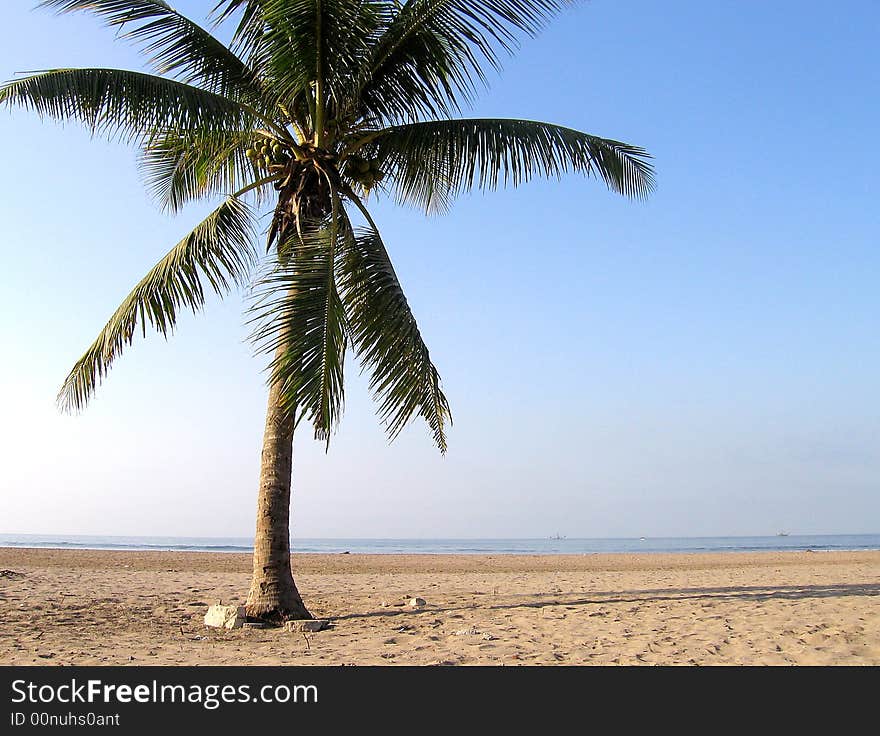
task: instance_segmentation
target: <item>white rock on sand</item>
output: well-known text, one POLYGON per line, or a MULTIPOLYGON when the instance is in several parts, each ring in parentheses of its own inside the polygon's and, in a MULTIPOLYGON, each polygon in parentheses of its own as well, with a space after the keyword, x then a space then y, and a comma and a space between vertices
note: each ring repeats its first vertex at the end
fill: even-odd
POLYGON ((209 607, 204 619, 204 625, 211 627, 234 629, 241 628, 245 621, 246 617, 245 608, 242 606, 228 606, 216 604, 209 607))

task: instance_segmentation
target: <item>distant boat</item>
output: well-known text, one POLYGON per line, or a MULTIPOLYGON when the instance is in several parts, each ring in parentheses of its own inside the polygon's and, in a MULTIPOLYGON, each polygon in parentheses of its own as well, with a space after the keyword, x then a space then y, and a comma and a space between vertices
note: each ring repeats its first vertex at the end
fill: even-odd
POLYGON ((786 532, 778 532, 776 535, 776 536, 781 537, 786 537, 790 535, 786 532))
POLYGON ((555 536, 551 536, 550 539, 553 540, 562 540, 566 538, 557 534, 555 536))

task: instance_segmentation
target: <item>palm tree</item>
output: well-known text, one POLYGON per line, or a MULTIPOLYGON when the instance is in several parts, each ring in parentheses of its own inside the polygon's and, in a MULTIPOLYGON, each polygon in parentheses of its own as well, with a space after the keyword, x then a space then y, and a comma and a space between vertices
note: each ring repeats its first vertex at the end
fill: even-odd
POLYGON ((393 439, 416 414, 425 420, 440 451, 446 452, 450 409, 434 366, 366 201, 374 190, 429 212, 443 211, 459 193, 571 172, 600 176, 613 191, 642 198, 654 187, 649 155, 641 148, 539 121, 459 118, 501 59, 567 5, 567 0, 220 0, 211 13, 215 24, 232 24, 229 46, 160 0, 46 0, 40 5, 62 12, 91 11, 144 51, 155 74, 104 68, 61 68, 19 78, 0 87, 0 101, 34 110, 43 117, 83 122, 91 131, 137 146, 148 185, 165 210, 174 212, 195 199, 224 197, 220 205, 165 255, 132 290, 67 376, 57 397, 62 411, 81 411, 122 350, 149 326, 168 336, 181 309, 200 310, 210 290, 222 295, 237 285, 253 287, 249 311, 255 344, 269 355, 269 396, 260 475, 252 583, 247 600, 248 615, 270 621, 310 617, 293 580, 290 563, 289 520, 293 434, 304 419, 325 444, 341 415, 344 357, 349 346, 368 372, 379 415, 393 439), (265 249, 257 248, 260 208, 266 210, 265 249))

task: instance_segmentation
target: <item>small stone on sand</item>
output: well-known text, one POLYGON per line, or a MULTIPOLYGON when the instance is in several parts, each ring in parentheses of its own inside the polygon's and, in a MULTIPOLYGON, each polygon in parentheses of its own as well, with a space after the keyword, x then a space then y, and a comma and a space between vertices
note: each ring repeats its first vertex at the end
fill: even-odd
POLYGON ((458 630, 452 633, 457 636, 471 636, 479 634, 479 632, 474 625, 467 628, 458 630))

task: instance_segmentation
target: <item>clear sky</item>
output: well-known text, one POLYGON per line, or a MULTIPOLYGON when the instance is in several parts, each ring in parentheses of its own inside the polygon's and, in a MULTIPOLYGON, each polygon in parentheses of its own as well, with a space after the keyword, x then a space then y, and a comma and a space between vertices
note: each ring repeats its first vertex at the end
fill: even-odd
MULTIPOLYGON (((655 156, 659 188, 647 203, 623 200, 596 181, 575 177, 461 199, 447 217, 430 219, 381 200, 372 204, 455 414, 448 456, 440 458, 425 427, 416 423, 389 446, 356 365, 348 367, 346 414, 327 454, 304 427, 294 445, 293 534, 305 537, 579 537, 739 535, 789 533, 872 533, 880 531, 880 277, 878 171, 880 5, 874 2, 594 0, 567 13, 511 60, 472 114, 547 120, 644 146, 655 156)), ((252 535, 265 396, 263 362, 248 345, 239 293, 182 320, 174 337, 140 340, 119 360, 85 414, 59 416, 53 401, 65 374, 141 275, 210 209, 195 207, 172 219, 161 213, 141 186, 133 150, 95 140, 78 128, 3 109, 0 247, 0 484, 3 532, 234 536, 252 535)), ((140 66, 136 53, 88 15, 58 17, 31 9, 35 0, 3 2, 0 76, 62 66, 140 66)), ((214 0, 177 0, 177 8, 201 20, 214 0)))

